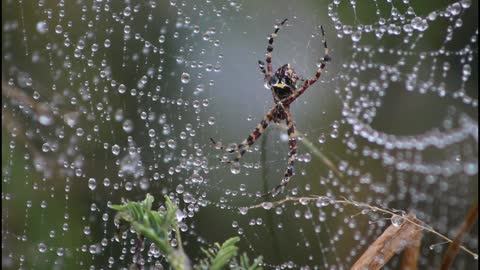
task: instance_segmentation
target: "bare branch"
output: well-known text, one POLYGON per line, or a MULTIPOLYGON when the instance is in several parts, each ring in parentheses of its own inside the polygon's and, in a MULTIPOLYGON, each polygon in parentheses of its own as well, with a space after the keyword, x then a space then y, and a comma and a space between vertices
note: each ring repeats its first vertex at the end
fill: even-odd
POLYGON ((475 201, 474 204, 467 215, 464 222, 460 228, 459 228, 457 236, 453 240, 450 244, 442 260, 440 268, 442 270, 450 269, 453 263, 455 258, 459 251, 461 247, 461 243, 464 235, 469 232, 473 224, 477 221, 478 213, 478 201, 475 201))

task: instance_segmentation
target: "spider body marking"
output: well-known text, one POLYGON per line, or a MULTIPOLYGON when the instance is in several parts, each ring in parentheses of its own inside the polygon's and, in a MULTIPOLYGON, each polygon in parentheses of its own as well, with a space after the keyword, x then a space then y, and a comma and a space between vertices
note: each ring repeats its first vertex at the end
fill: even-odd
POLYGON ((231 160, 221 160, 225 163, 234 163, 239 161, 247 151, 258 139, 271 122, 280 123, 280 121, 285 120, 287 127, 287 132, 289 140, 289 150, 286 170, 282 179, 276 187, 262 196, 273 195, 280 193, 289 182, 294 173, 294 163, 296 156, 297 145, 294 122, 290 110, 290 105, 312 85, 319 79, 328 62, 332 60, 328 53, 328 49, 323 26, 321 27, 322 41, 324 48, 324 56, 320 61, 320 65, 314 76, 308 80, 299 79, 293 68, 288 64, 283 65, 273 73, 271 61, 272 60, 273 42, 280 28, 288 19, 284 19, 271 35, 269 35, 266 56, 267 70, 263 61, 258 61, 259 66, 264 76, 264 86, 271 91, 275 105, 270 109, 250 135, 245 140, 231 148, 226 148, 219 145, 211 138, 212 143, 220 149, 224 150, 228 153, 232 153, 237 152, 236 157, 231 160), (303 81, 303 85, 296 87, 299 81, 303 81))
POLYGON ((270 79, 267 85, 268 88, 272 90, 274 97, 274 102, 278 104, 278 101, 283 99, 291 95, 295 89, 295 85, 298 78, 297 77, 294 70, 290 66, 290 64, 285 64, 276 71, 270 79))

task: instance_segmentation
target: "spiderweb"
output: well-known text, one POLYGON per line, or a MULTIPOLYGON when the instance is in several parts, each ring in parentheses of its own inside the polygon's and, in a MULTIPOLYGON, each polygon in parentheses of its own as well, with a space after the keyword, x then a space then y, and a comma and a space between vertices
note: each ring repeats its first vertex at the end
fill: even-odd
MULTIPOLYGON (((478 198, 478 2, 474 1, 348 1, 178 1, 68 1, 2 1, 2 268, 116 269, 129 267, 135 259, 135 232, 118 233, 110 205, 119 203, 121 199, 142 200, 148 192, 159 200, 166 193, 181 209, 178 215, 187 253, 195 260, 204 248, 238 234, 241 238, 240 248, 253 257, 263 255, 265 268, 348 269, 393 220, 357 203, 341 204, 335 201, 346 200, 412 214, 437 232, 453 240, 469 209, 478 198), (286 165, 288 142, 284 125, 272 125, 235 168, 219 161, 223 154, 210 143, 210 136, 226 144, 244 140, 272 105, 271 93, 263 87, 263 78, 256 63, 265 58, 266 37, 283 18, 289 19, 274 42, 273 69, 289 62, 304 79, 313 76, 322 53, 320 26, 324 25, 332 58, 320 80, 291 106, 300 141, 295 174, 284 193, 268 200, 317 195, 324 199, 273 204, 258 196, 279 184, 286 165)), ((425 232, 420 249, 419 268, 437 269, 449 244, 437 235, 425 232)), ((141 264, 159 269, 168 265, 154 246, 146 245, 141 264)), ((455 269, 478 267, 478 257, 462 250, 454 260, 455 269)), ((474 225, 462 242, 465 248, 478 254, 478 224, 474 225)), ((398 269, 402 263, 400 254, 387 262, 386 269, 398 269)))

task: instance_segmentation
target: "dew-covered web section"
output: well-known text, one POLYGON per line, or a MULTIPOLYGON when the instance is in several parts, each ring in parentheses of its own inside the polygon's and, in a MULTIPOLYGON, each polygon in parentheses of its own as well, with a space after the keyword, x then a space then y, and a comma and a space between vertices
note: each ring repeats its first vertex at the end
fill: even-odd
MULTIPOLYGON (((194 263, 202 254, 201 250, 235 235, 240 237, 239 249, 253 258, 262 255, 264 269, 349 269, 389 225, 400 226, 406 214, 413 213, 424 227, 418 263, 420 269, 437 269, 450 243, 441 235, 453 240, 478 195, 478 1, 451 1, 312 1, 168 1, 98 0, 88 1, 2 0, 2 269, 127 269, 132 265, 141 265, 147 269, 168 269, 168 262, 156 246, 147 240, 139 253, 135 230, 121 230, 111 206, 123 200, 141 201, 148 193, 154 196, 157 209, 167 194, 178 206, 177 218, 185 249, 194 263), (226 154, 210 138, 228 148, 244 141, 274 104, 271 91, 266 89, 258 60, 265 61, 269 33, 280 27, 273 45, 273 71, 289 62, 301 79, 314 77, 323 56, 321 25, 325 30, 331 60, 319 80, 291 105, 298 143, 294 176, 280 195, 261 197, 280 183, 287 164, 288 140, 286 122, 271 124, 237 164, 221 163, 226 154)), ((462 246, 452 266, 457 270, 478 267, 478 222, 463 236, 462 246)), ((387 261, 384 269, 399 269, 403 258, 398 254, 387 261)), ((172 245, 178 245, 172 233, 172 245)))

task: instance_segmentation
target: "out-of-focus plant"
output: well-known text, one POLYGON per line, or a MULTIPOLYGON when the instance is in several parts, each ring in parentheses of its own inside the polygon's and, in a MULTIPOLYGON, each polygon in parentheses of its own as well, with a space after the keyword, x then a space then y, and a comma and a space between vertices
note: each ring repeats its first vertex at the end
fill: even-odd
POLYGON ((153 242, 164 255, 173 269, 177 270, 200 269, 210 269, 215 270, 224 269, 228 266, 230 269, 241 270, 260 270, 261 256, 251 262, 245 253, 237 257, 238 249, 235 244, 241 240, 237 237, 233 237, 225 241, 222 245, 215 243, 214 248, 202 249, 206 257, 202 259, 197 263, 192 266, 192 262, 183 249, 181 237, 177 222, 176 215, 179 208, 165 195, 165 207, 161 207, 158 211, 152 210, 154 197, 147 193, 145 200, 140 202, 128 201, 120 205, 112 205, 111 208, 118 211, 117 215, 121 219, 129 223, 139 236, 153 242), (173 228, 177 244, 173 246, 169 237, 169 233, 173 228))

